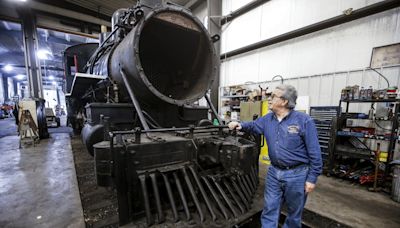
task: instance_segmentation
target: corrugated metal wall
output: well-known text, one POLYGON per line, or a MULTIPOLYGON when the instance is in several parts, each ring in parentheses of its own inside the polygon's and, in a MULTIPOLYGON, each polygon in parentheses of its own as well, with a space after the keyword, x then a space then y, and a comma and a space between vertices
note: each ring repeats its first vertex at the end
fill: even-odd
MULTIPOLYGON (((347 86, 358 85, 365 88, 372 86, 376 89, 386 88, 387 84, 385 80, 375 72, 369 69, 357 69, 359 70, 337 72, 333 73, 319 74, 308 76, 304 76, 285 79, 283 83, 294 85, 298 90, 298 96, 309 96, 309 102, 310 106, 335 106, 339 105, 340 95, 342 89, 347 86)), ((379 72, 386 76, 391 86, 396 86, 400 87, 400 65, 399 65, 378 69, 379 72)), ((352 112, 363 112, 367 113, 369 109, 368 105, 355 103, 351 105, 349 110, 352 112)), ((260 84, 263 88, 270 87, 269 91, 281 83, 280 79, 272 81, 264 81, 260 84)), ((248 88, 253 89, 259 88, 258 85, 248 86, 248 88)))
MULTIPOLYGON (((385 80, 376 73, 368 69, 360 69, 358 70, 338 72, 334 73, 320 74, 309 76, 305 76, 287 79, 283 82, 295 86, 298 90, 299 96, 309 96, 310 100, 310 106, 322 106, 339 105, 340 93, 343 88, 349 85, 358 85, 367 88, 372 85, 375 89, 380 88, 386 88, 387 84, 385 80)), ((396 86, 400 87, 400 66, 398 65, 379 69, 378 71, 387 77, 391 86, 396 86)), ((350 111, 359 112, 368 112, 369 106, 365 105, 354 104, 350 107, 350 111)), ((272 82, 270 81, 262 83, 263 87, 267 86, 270 88, 274 88, 281 83, 279 79, 272 82)))
MULTIPOLYGON (((373 47, 381 46, 400 42, 400 9, 394 9, 318 32, 261 49, 228 59, 221 63, 220 86, 243 84, 248 81, 257 82, 270 80, 275 75, 282 75, 285 79, 294 78, 286 81, 299 89, 299 95, 310 95, 310 106, 321 105, 337 105, 340 97, 340 90, 347 85, 357 84, 363 86, 371 85, 375 88, 382 88, 386 86, 376 73, 368 70, 362 70, 369 66, 373 47)), ((222 53, 314 23, 343 13, 343 11, 349 8, 357 9, 378 2, 374 1, 358 0, 351 1, 341 0, 273 0, 239 17, 223 27, 221 45, 222 53)), ((399 85, 400 72, 399 67, 383 68, 382 73, 388 77, 392 85, 399 85)), ((250 1, 223 0, 223 11, 224 15, 244 5, 250 1)))
MULTIPOLYGON (((224 30, 222 39, 223 47, 222 52, 226 52, 243 46, 287 32, 342 14, 344 10, 351 8, 355 10, 380 1, 381 0, 298 0, 294 1, 288 0, 272 0, 247 13, 227 24, 222 29, 224 30)), ((226 15, 235 10, 252 1, 250 0, 224 0, 223 5, 222 14, 226 15)))

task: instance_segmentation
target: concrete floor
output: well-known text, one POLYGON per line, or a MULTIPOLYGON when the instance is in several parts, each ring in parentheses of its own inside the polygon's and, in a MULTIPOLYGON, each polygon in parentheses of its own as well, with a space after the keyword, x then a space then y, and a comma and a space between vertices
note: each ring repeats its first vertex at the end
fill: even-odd
MULTIPOLYGON (((71 151, 70 138, 68 133, 52 133, 49 139, 41 140, 39 145, 35 147, 30 146, 19 149, 19 140, 18 136, 5 136, 0 138, 0 227, 85 227, 73 159, 71 151)), ((0 131, 10 123, 2 121, 14 121, 10 119, 0 120, 0 131)))
POLYGON ((388 194, 382 193, 369 192, 366 187, 346 181, 332 177, 321 176, 318 181, 316 190, 309 196, 305 207, 309 210, 316 212, 321 215, 335 220, 352 227, 383 227, 387 228, 391 227, 396 228, 400 228, 400 204, 392 200, 388 194))
MULTIPOLYGON (((42 141, 35 147, 26 147, 22 149, 18 149, 19 138, 15 135, 16 128, 13 119, 0 120, 0 149, 0 227, 85 227, 72 153, 69 133, 60 133, 63 129, 48 129, 52 136, 48 139, 42 141)), ((388 194, 368 192, 365 187, 357 185, 339 179, 320 176, 316 190, 310 194, 305 209, 352 227, 400 227, 400 204, 391 200, 388 194)), ((265 177, 267 167, 263 165, 260 169, 260 178, 265 177)))
POLYGON ((0 119, 0 138, 7 136, 17 135, 18 134, 17 129, 17 127, 15 123, 15 119, 13 118, 6 118, 4 119, 0 119))
MULTIPOLYGON (((318 180, 316 188, 308 197, 305 207, 306 209, 319 215, 330 219, 351 227, 371 227, 400 228, 400 204, 392 200, 388 194, 382 193, 369 192, 366 187, 336 178, 332 177, 328 177, 321 175, 318 180)), ((260 179, 266 176, 267 165, 260 165, 260 179)))

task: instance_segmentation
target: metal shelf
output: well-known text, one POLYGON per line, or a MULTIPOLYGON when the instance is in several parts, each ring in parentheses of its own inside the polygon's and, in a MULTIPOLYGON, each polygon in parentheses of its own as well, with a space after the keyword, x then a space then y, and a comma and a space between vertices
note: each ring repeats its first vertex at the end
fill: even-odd
POLYGON ((226 95, 228 96, 223 96, 220 98, 228 98, 226 99, 233 98, 246 98, 249 96, 245 95, 226 95))
POLYGON ((338 131, 337 134, 337 136, 352 137, 362 138, 366 139, 370 139, 386 141, 391 141, 391 139, 383 136, 377 135, 368 135, 370 136, 361 135, 359 135, 363 133, 357 133, 341 131, 338 131), (383 139, 381 138, 376 138, 379 137, 384 137, 383 139))
POLYGON ((354 158, 369 159, 374 156, 369 149, 360 149, 342 145, 336 147, 335 152, 336 155, 343 155, 354 158))
MULTIPOLYGON (((369 99, 367 100, 339 100, 339 106, 340 108, 344 102, 346 107, 344 112, 342 112, 338 120, 337 126, 335 126, 336 134, 333 136, 335 140, 333 153, 332 160, 330 166, 331 171, 334 165, 338 162, 335 155, 344 155, 352 158, 365 159, 370 159, 375 156, 372 154, 366 153, 366 150, 360 152, 357 148, 349 147, 345 148, 346 146, 342 143, 347 143, 345 137, 354 137, 358 139, 372 139, 380 141, 384 141, 389 142, 388 144, 387 151, 388 155, 386 163, 392 162, 396 143, 396 139, 395 135, 399 126, 398 120, 400 112, 400 99, 369 99), (393 118, 387 120, 391 122, 391 127, 390 134, 389 138, 381 135, 375 135, 371 137, 362 133, 351 132, 347 132, 339 131, 342 129, 346 119, 351 118, 351 115, 349 115, 349 107, 350 103, 396 103, 393 112, 393 118), (338 143, 337 138, 339 141, 338 143)), ((384 176, 389 175, 390 171, 390 166, 386 166, 384 176)), ((349 138, 350 142, 351 138, 349 138)))
POLYGON ((336 151, 335 154, 337 155, 348 156, 348 157, 361 159, 370 160, 373 155, 370 155, 358 153, 353 153, 338 151, 336 151))
POLYGON ((372 99, 368 100, 341 100, 341 102, 352 103, 372 103, 389 102, 400 102, 400 99, 372 99))

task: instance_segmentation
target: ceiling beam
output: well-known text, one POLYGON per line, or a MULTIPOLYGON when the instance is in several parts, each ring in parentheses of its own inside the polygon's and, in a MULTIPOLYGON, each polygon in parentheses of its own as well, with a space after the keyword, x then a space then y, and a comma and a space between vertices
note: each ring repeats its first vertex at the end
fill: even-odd
POLYGON ((10 21, 18 23, 21 23, 21 21, 18 14, 16 10, 16 6, 17 4, 7 1, 0 1, 0 18, 1 20, 10 21))
POLYGON ((92 16, 96 18, 102 19, 102 20, 110 22, 111 21, 111 17, 110 15, 106 15, 89 8, 86 8, 64 0, 56 0, 58 1, 50 0, 36 0, 34 1, 49 5, 54 6, 68 10, 76 12, 83 14, 92 16))
MULTIPOLYGON (((110 20, 105 20, 91 15, 87 13, 80 12, 77 10, 63 8, 48 4, 43 3, 41 2, 33 1, 29 1, 29 7, 35 10, 40 12, 44 12, 58 15, 82 21, 100 25, 105 25, 110 27, 111 25, 110 20)), ((84 8, 88 11, 90 11, 91 10, 84 8)), ((57 3, 58 5, 58 0, 57 3)))
POLYGON ((43 42, 48 42, 59 44, 68 45, 76 45, 81 43, 79 42, 72 41, 68 42, 65 38, 60 38, 53 36, 50 35, 47 39, 46 41, 44 40, 40 40, 43 42))
POLYGON ((228 15, 224 16, 221 20, 221 25, 223 25, 244 14, 262 5, 271 0, 255 0, 251 2, 238 9, 234 11, 228 15))
MULTIPOLYGON (((49 66, 43 67, 45 66, 41 66, 42 69, 46 68, 46 70, 59 71, 64 71, 64 69, 59 67, 49 66)), ((25 65, 13 65, 14 68, 25 68, 25 65)), ((8 64, 1 64, 0 62, 0 68, 2 68, 6 65, 8 64)))
MULTIPOLYGON (((54 36, 50 34, 47 40, 39 40, 39 42, 50 42, 58 44, 71 45, 81 44, 80 43, 80 42, 73 41, 69 41, 69 42, 65 39, 54 36)), ((17 30, 8 30, 0 29, 1 36, 2 35, 7 35, 12 37, 16 39, 17 44, 20 46, 22 45, 22 32, 17 30)), ((39 34, 37 35, 42 36, 44 35, 39 33, 39 34)))
POLYGON ((183 7, 190 9, 192 11, 205 1, 206 0, 191 0, 183 7))
MULTIPOLYGON (((37 13, 50 15, 56 18, 68 18, 72 20, 85 22, 89 24, 104 25, 111 27, 111 17, 95 12, 89 9, 84 8, 70 3, 66 3, 66 1, 40 0, 33 1, 28 1, 21 4, 17 4, 10 1, 0 1, 0 19, 3 20, 15 22, 20 23, 21 21, 16 11, 17 7, 21 7, 21 5, 28 7, 37 12, 37 13)), ((39 22, 38 27, 42 27, 39 22)))

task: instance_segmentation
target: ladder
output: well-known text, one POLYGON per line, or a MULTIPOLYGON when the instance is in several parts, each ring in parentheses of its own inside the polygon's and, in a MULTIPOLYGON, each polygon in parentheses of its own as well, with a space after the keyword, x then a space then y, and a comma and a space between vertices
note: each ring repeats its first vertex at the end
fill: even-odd
POLYGON ((25 142, 29 142, 33 144, 34 147, 36 143, 38 143, 39 138, 38 129, 38 128, 35 123, 29 110, 22 110, 21 117, 20 117, 18 129, 20 138, 19 147, 20 149, 22 146, 22 142, 27 143, 25 142))

